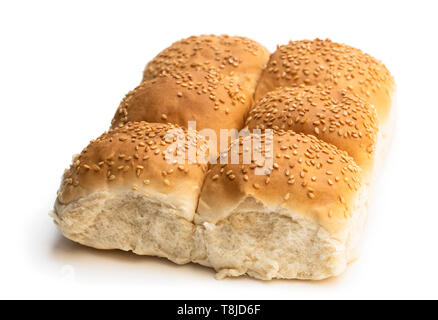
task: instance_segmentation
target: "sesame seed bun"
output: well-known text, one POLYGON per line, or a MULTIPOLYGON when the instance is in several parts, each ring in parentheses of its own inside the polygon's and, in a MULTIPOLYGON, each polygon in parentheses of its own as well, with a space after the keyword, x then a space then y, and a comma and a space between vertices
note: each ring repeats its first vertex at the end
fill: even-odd
POLYGON ((356 249, 366 217, 370 173, 375 171, 376 158, 383 154, 382 136, 387 142, 394 113, 390 103, 395 85, 391 75, 383 64, 357 49, 328 40, 296 41, 280 47, 270 56, 264 47, 248 38, 210 35, 191 37, 177 42, 161 52, 146 66, 142 83, 126 95, 113 118, 110 131, 90 142, 64 174, 52 215, 61 233, 73 241, 99 249, 121 249, 139 254, 164 257, 178 264, 194 262, 216 269, 218 278, 246 274, 257 279, 323 279, 340 274, 356 256, 356 249), (220 129, 243 129, 246 125, 252 132, 238 138, 224 148, 220 143, 218 149, 226 150, 217 159, 207 138, 207 129, 212 129, 220 139, 220 129), (197 132, 186 127, 195 120, 197 132), (218 160, 207 165, 207 160, 218 160))
POLYGON ((367 102, 375 106, 379 119, 382 123, 386 122, 390 112, 392 97, 395 86, 394 80, 386 67, 379 61, 358 49, 345 45, 326 40, 315 39, 315 40, 292 41, 285 45, 279 46, 271 56, 267 65, 262 74, 255 93, 255 99, 259 100, 268 92, 280 87, 291 87, 303 84, 308 85, 324 84, 334 86, 340 90, 344 90, 363 99, 367 102))
MULTIPOLYGON (((192 223, 200 190, 206 170, 206 164, 177 163, 166 160, 165 150, 178 139, 178 135, 186 136, 187 132, 174 125, 154 124, 144 122, 128 123, 128 124, 104 134, 89 144, 74 160, 69 170, 65 171, 55 206, 54 218, 59 229, 67 238, 94 248, 131 250, 139 254, 156 255, 166 257, 178 263, 188 262, 191 245, 192 223)), ((200 152, 206 142, 198 135, 194 135, 190 143, 200 152)), ((182 144, 182 148, 187 152, 189 146, 182 144)))
MULTIPOLYGON (((266 175, 256 175, 255 170, 259 164, 254 161, 250 164, 217 164, 210 169, 203 186, 195 219, 196 223, 205 226, 196 230, 198 249, 194 251, 195 261, 213 267, 219 272, 219 276, 233 276, 247 273, 261 279, 284 278, 321 279, 335 275, 344 270, 347 263, 351 258, 356 236, 364 220, 365 202, 361 177, 361 170, 345 152, 312 136, 287 131, 275 133, 272 141, 274 153, 273 171, 266 175)), ((242 151, 245 138, 238 142, 242 151)), ((262 134, 262 146, 264 138, 262 134)))
POLYGON ((143 80, 150 80, 158 77, 161 73, 166 72, 196 70, 208 71, 211 67, 216 68, 225 75, 235 75, 239 77, 239 81, 254 88, 261 72, 269 57, 269 52, 265 47, 250 39, 242 37, 223 35, 219 36, 213 35, 202 35, 200 36, 192 36, 174 43, 156 56, 145 68, 143 80))
POLYGON ((112 121, 112 127, 115 128, 130 121, 140 121, 172 123, 182 126, 187 127, 189 121, 196 121, 197 130, 208 128, 215 131, 219 138, 221 129, 241 129, 244 124, 244 120, 250 106, 252 93, 248 88, 241 85, 236 77, 225 76, 213 68, 208 71, 186 71, 165 73, 152 80, 145 81, 123 99, 112 121))
POLYGON ((280 88, 269 93, 252 107, 246 120, 246 124, 250 130, 272 128, 278 130, 291 130, 302 133, 314 135, 324 141, 333 144, 341 150, 347 151, 355 160, 358 165, 367 173, 373 168, 374 158, 378 134, 378 122, 376 112, 373 106, 358 98, 352 98, 342 94, 331 86, 307 86, 301 85, 297 87, 280 88))

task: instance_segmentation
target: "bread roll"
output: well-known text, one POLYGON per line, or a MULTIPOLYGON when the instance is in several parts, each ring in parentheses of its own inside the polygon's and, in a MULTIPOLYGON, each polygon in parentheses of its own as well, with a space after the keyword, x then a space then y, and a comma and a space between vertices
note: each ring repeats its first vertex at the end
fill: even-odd
POLYGON ((244 123, 244 117, 249 107, 251 100, 249 90, 241 86, 235 77, 226 77, 213 68, 207 71, 192 71, 174 72, 163 74, 152 80, 146 81, 141 84, 135 89, 126 95, 119 107, 112 122, 112 127, 115 128, 130 121, 169 122, 187 127, 187 122, 195 120, 199 129, 208 128, 241 128, 244 123), (219 118, 222 123, 217 123, 219 118))
POLYGON ((190 145, 200 158, 204 153, 205 141, 194 133, 189 140, 186 131, 174 125, 154 124, 143 122, 135 122, 112 130, 93 141, 74 160, 69 170, 65 172, 55 205, 54 216, 56 224, 63 235, 72 240, 94 248, 130 250, 138 254, 165 257, 176 263, 185 263, 189 261, 192 245, 193 219, 206 169, 205 161, 199 161, 195 164, 190 164, 186 155, 190 145), (184 154, 185 162, 172 160, 165 151, 178 150, 184 154))
POLYGON ((257 128, 261 129, 272 128, 278 130, 292 130, 296 132, 314 135, 324 141, 332 144, 348 153, 363 170, 364 174, 369 175, 373 169, 378 135, 378 121, 374 107, 357 98, 351 98, 330 86, 307 86, 302 85, 295 87, 278 89, 270 92, 252 107, 246 120, 246 124, 250 130, 257 128))
POLYGON ((368 103, 374 105, 381 123, 385 124, 390 116, 392 97, 395 86, 393 78, 385 66, 379 61, 358 49, 345 45, 326 40, 315 39, 315 40, 292 41, 285 45, 279 46, 271 56, 267 65, 262 74, 255 93, 255 99, 259 100, 269 92, 279 87, 291 87, 303 84, 307 85, 326 84, 348 92, 361 98, 368 103))
POLYGON ((65 172, 52 215, 61 233, 71 240, 99 249, 121 249, 139 254, 164 257, 178 264, 193 262, 216 269, 219 278, 246 274, 259 279, 323 279, 340 274, 355 257, 358 241, 366 219, 369 178, 373 171, 394 110, 391 106, 394 82, 385 66, 360 50, 326 40, 296 41, 280 47, 272 54, 266 67, 268 52, 263 46, 246 38, 222 36, 197 36, 179 41, 163 51, 144 70, 144 81, 124 98, 113 119, 111 130, 92 142, 74 159, 70 169, 65 172), (246 136, 245 132, 228 147, 227 141, 218 162, 207 164, 207 160, 215 159, 210 142, 206 139, 208 128, 220 139, 222 129, 241 129, 246 126, 254 131, 246 136), (189 125, 190 121, 196 121, 196 132, 189 125))
POLYGON ((207 71, 212 67, 216 68, 222 73, 227 76, 234 75, 238 77, 240 82, 248 86, 254 90, 257 81, 264 66, 269 58, 269 52, 265 47, 250 39, 243 37, 235 37, 224 35, 220 36, 212 35, 202 35, 200 36, 193 36, 174 43, 156 56, 145 68, 143 80, 151 80, 163 73, 187 71, 192 70, 207 71))
MULTIPOLYGON (((262 156, 269 145, 273 143, 273 170, 266 175, 257 175, 255 169, 270 157, 258 162, 253 161, 249 164, 218 164, 212 167, 208 174, 202 189, 195 221, 199 226, 195 232, 195 246, 192 259, 201 264, 215 268, 218 272, 218 278, 246 274, 259 279, 267 280, 275 278, 321 279, 340 274, 354 257, 354 252, 360 232, 366 216, 366 188, 361 181, 361 171, 352 158, 332 145, 323 142, 315 137, 289 131, 275 134, 272 141, 265 141, 262 134, 262 156)), ((235 143, 240 143, 241 158, 245 138, 235 143)))
MULTIPOLYGON (((130 121, 167 122, 176 124, 188 128, 188 121, 196 121, 196 130, 209 129, 213 130, 219 140, 221 129, 235 129, 240 130, 244 125, 245 117, 251 104, 252 92, 246 87, 240 85, 236 77, 227 77, 213 69, 206 71, 193 71, 171 72, 163 74, 152 80, 145 81, 125 97, 119 107, 112 122, 112 127, 115 128, 130 121)), ((217 150, 220 150, 220 141, 217 141, 217 150)), ((228 146, 225 142, 224 147, 228 146)))

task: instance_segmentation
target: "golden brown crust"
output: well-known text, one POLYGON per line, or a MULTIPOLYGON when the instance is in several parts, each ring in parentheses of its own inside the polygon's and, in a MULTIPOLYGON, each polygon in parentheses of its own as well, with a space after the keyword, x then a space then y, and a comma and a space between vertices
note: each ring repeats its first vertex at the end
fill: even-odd
POLYGON ((213 35, 203 35, 199 36, 192 36, 174 43, 156 56, 145 68, 143 81, 150 80, 157 77, 162 73, 186 71, 192 70, 205 71, 209 70, 211 67, 216 68, 222 73, 226 75, 238 75, 241 81, 255 86, 257 80, 261 72, 269 57, 269 53, 267 49, 258 43, 248 38, 223 35, 219 36, 213 35))
POLYGON ((370 170, 373 165, 378 129, 377 116, 374 108, 358 98, 351 98, 342 94, 331 86, 301 86, 290 88, 280 88, 270 92, 252 107, 246 120, 246 124, 250 130, 272 128, 278 130, 292 130, 296 132, 314 135, 324 141, 332 144, 342 150, 347 151, 364 170, 370 170))
POLYGON ((227 77, 213 69, 206 71, 189 71, 165 73, 154 79, 144 82, 124 98, 117 111, 112 122, 113 129, 129 121, 140 121, 173 123, 187 128, 189 121, 196 121, 197 130, 208 128, 215 130, 219 136, 219 129, 241 129, 244 124, 244 120, 251 103, 251 94, 248 88, 241 86, 235 77, 227 77))
POLYGON ((380 122, 386 122, 391 105, 391 97, 395 86, 393 78, 385 66, 379 61, 358 49, 345 45, 326 40, 314 39, 316 40, 291 41, 288 45, 279 46, 271 56, 267 65, 262 74, 255 93, 255 99, 258 100, 268 92, 280 87, 290 87, 303 84, 308 85, 325 84, 337 87, 339 89, 358 96, 376 107, 380 122))
MULTIPOLYGON (((186 131, 174 125, 158 124, 142 122, 134 122, 105 133, 95 140, 91 141, 89 145, 75 158, 69 170, 66 170, 58 195, 58 201, 62 204, 67 204, 93 192, 111 189, 126 188, 141 192, 147 192, 151 191, 165 194, 178 193, 183 197, 190 196, 194 186, 200 188, 205 174, 206 164, 188 164, 187 157, 184 163, 178 163, 167 161, 165 152, 172 144, 177 142, 179 134, 188 135, 186 131)), ((194 134, 192 142, 198 151, 205 147, 205 141, 200 137, 194 134)), ((197 196, 193 200, 195 205, 197 200, 197 196)), ((187 153, 187 145, 183 146, 187 153)))
MULTIPOLYGON (((264 161, 253 161, 249 164, 217 164, 210 168, 203 186, 198 207, 199 220, 215 223, 225 218, 243 201, 248 197, 252 197, 274 210, 286 209, 293 212, 315 220, 330 231, 336 232, 341 231, 352 213, 352 207, 361 185, 361 170, 345 152, 312 136, 289 131, 285 132, 275 132, 273 138, 273 171, 266 174, 256 175, 255 170, 262 165, 264 161)), ((235 142, 240 144, 241 159, 242 163, 242 152, 245 138, 235 142)), ((262 134, 262 146, 265 146, 265 138, 262 134)))

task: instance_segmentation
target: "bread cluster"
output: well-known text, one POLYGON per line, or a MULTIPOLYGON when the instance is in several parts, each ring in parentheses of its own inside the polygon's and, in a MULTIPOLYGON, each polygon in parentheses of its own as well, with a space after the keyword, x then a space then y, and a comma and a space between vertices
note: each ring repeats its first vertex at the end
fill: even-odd
POLYGON ((255 41, 241 37, 207 35, 190 37, 172 44, 146 65, 140 85, 125 96, 116 111, 109 131, 90 143, 65 171, 52 216, 62 234, 76 242, 99 249, 118 249, 166 258, 178 264, 193 262, 216 269, 218 278, 245 275, 260 279, 323 279, 340 274, 355 257, 361 233, 366 220, 369 189, 387 142, 393 117, 392 98, 395 88, 394 80, 382 63, 357 49, 328 40, 292 41, 272 53, 255 41), (211 143, 211 134, 219 135, 225 129, 241 133, 215 148, 211 143), (196 130, 189 126, 196 121, 196 130))

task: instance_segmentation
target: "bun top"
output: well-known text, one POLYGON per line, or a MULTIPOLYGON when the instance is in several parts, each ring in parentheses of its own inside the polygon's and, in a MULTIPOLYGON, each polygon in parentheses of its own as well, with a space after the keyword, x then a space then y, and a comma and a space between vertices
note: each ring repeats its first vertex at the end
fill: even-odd
POLYGON ((253 135, 234 141, 232 146, 239 146, 240 164, 219 164, 212 166, 208 173, 203 186, 195 220, 202 222, 216 223, 232 214, 236 210, 253 210, 258 207, 268 212, 280 210, 284 214, 296 213, 315 220, 330 231, 337 232, 349 220, 357 193, 362 184, 361 179, 361 170, 347 153, 310 135, 301 134, 291 131, 275 132, 272 140, 264 134, 257 136, 253 135), (250 164, 244 164, 245 141, 258 138, 261 142, 261 158, 252 155, 250 164), (257 168, 263 167, 266 161, 269 161, 269 148, 273 148, 273 165, 271 170, 267 169, 260 175, 256 175, 257 168))
POLYGON ((361 99, 342 95, 339 91, 328 86, 308 86, 300 85, 299 87, 281 88, 270 92, 252 107, 246 120, 246 124, 250 130, 272 128, 276 130, 290 130, 313 135, 324 141, 332 144, 340 149, 348 152, 363 169, 372 169, 378 129, 378 124, 376 112, 373 106, 367 104, 361 99))
POLYGON ((176 208, 182 208, 186 219, 192 219, 196 207, 197 199, 207 166, 200 161, 196 164, 187 163, 189 158, 187 154, 189 146, 193 147, 198 156, 202 158, 206 145, 204 139, 194 133, 188 143, 181 139, 187 137, 187 131, 175 125, 157 124, 142 122, 135 122, 109 131, 90 143, 81 153, 74 158, 73 163, 65 173, 58 195, 58 201, 63 204, 68 204, 80 198, 97 190, 110 190, 116 188, 121 188, 154 195, 164 195, 176 208), (184 153, 184 162, 169 159, 172 144, 176 144, 174 150, 180 150, 180 153, 184 153))
POLYGON ((222 73, 226 75, 231 75, 235 74, 246 80, 251 84, 255 85, 259 74, 269 58, 269 51, 262 45, 248 38, 223 35, 219 36, 213 35, 202 35, 200 36, 192 36, 174 43, 156 56, 145 68, 143 80, 149 80, 157 77, 161 74, 176 71, 200 70, 205 71, 209 70, 211 67, 216 68, 222 73), (252 76, 257 74, 257 78, 252 76))
POLYGON ((267 65, 262 74, 255 93, 255 100, 260 99, 268 92, 280 87, 291 87, 303 84, 308 85, 324 84, 334 86, 340 90, 344 90, 363 99, 376 107, 380 122, 385 122, 387 118, 391 104, 391 96, 395 86, 393 78, 385 66, 379 61, 358 49, 345 45, 326 40, 315 39, 315 40, 292 41, 285 45, 279 46, 271 56, 267 65))
POLYGON ((235 77, 225 76, 214 69, 206 71, 183 71, 164 73, 154 79, 142 83, 137 88, 126 95, 119 107, 112 122, 112 127, 115 128, 130 121, 167 122, 174 123, 184 127, 188 127, 188 121, 196 121, 196 129, 212 128, 218 135, 220 129, 241 129, 244 124, 244 118, 249 108, 251 101, 251 94, 249 89, 241 85, 235 77))

